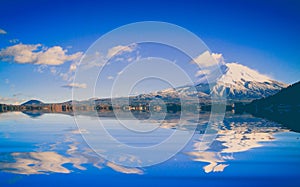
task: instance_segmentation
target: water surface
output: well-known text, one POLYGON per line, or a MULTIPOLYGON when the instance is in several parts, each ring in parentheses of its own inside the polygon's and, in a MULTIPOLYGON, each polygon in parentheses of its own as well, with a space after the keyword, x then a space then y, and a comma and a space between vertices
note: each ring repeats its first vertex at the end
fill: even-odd
MULTIPOLYGON (((245 114, 241 115, 226 114, 224 121, 219 127, 214 141, 203 147, 203 131, 208 120, 208 114, 202 114, 195 132, 191 131, 188 125, 178 124, 176 119, 165 120, 159 127, 161 136, 147 136, 148 145, 155 144, 163 136, 175 130, 180 130, 192 134, 192 138, 181 151, 167 161, 150 167, 126 167, 104 159, 98 156, 85 142, 80 133, 84 133, 87 136, 94 136, 90 127, 78 129, 72 116, 60 114, 46 114, 34 117, 18 112, 0 114, 0 186, 82 186, 86 185, 95 186, 151 186, 155 185, 164 186, 272 186, 300 186, 299 178, 300 174, 300 134, 283 127, 279 124, 245 114)), ((145 141, 137 141, 137 137, 130 136, 118 128, 116 119, 112 117, 105 117, 112 124, 109 129, 121 140, 135 146, 144 146, 145 141)), ((138 158, 128 155, 116 155, 116 159, 125 160, 129 162, 139 162, 138 158)), ((91 116, 79 116, 83 120, 87 121, 94 120, 91 116)), ((153 153, 154 156, 160 153, 153 153)))

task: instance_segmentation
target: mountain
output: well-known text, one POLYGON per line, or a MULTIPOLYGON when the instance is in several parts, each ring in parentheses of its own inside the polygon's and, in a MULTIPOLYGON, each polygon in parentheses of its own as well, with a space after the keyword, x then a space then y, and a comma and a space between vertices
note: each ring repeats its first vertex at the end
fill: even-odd
MULTIPOLYGON (((210 94, 221 95, 221 96, 225 94, 230 99, 253 99, 265 97, 272 95, 276 93, 287 86, 286 84, 273 80, 267 76, 263 75, 256 71, 240 64, 234 63, 228 63, 221 66, 224 66, 220 69, 223 71, 221 76, 217 78, 216 82, 215 82, 210 94)), ((204 83, 200 83, 200 85, 204 83)))
POLYGON ((267 106, 274 105, 279 105, 296 106, 300 106, 300 97, 299 99, 300 93, 300 81, 283 89, 274 95, 269 97, 256 100, 251 103, 251 105, 255 105, 264 106, 262 109, 267 106))
POLYGON ((246 111, 256 116, 266 118, 280 123, 295 131, 300 132, 300 126, 298 121, 300 113, 300 97, 299 99, 300 91, 300 81, 288 87, 283 89, 275 95, 269 97, 256 100, 252 101, 250 104, 246 105, 246 111))
POLYGON ((20 105, 22 106, 30 106, 39 105, 43 105, 44 103, 38 100, 30 100, 22 104, 20 105))
POLYGON ((206 75, 202 75, 199 80, 195 85, 191 86, 184 86, 174 89, 168 89, 152 93, 152 95, 158 95, 164 97, 175 97, 179 94, 186 96, 198 96, 199 98, 206 99, 213 95, 218 96, 226 96, 230 100, 245 100, 252 101, 250 100, 266 97, 275 94, 283 88, 287 87, 288 85, 281 83, 277 81, 273 80, 267 76, 263 75, 256 71, 250 68, 240 64, 234 63, 225 63, 220 66, 221 74, 219 73, 212 72, 206 75), (209 85, 207 80, 210 80, 211 84, 209 85))

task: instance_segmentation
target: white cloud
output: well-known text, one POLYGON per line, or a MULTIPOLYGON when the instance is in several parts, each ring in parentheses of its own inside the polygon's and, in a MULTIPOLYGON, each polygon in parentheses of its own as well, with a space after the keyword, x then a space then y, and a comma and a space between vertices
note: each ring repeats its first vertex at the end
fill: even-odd
POLYGON ((37 72, 42 73, 49 68, 48 67, 47 65, 39 65, 36 70, 37 72))
POLYGON ((210 54, 210 52, 209 51, 205 51, 205 52, 201 54, 195 58, 194 58, 192 62, 197 64, 202 68, 214 66, 219 64, 219 61, 221 57, 220 58, 218 54, 210 54))
POLYGON ((59 72, 58 71, 55 67, 51 67, 50 70, 51 74, 55 75, 59 72))
POLYGON ((198 64, 201 69, 202 70, 197 71, 195 75, 195 77, 198 77, 202 79, 206 79, 208 75, 212 74, 218 67, 225 64, 225 62, 222 54, 216 53, 210 53, 209 51, 205 51, 205 52, 201 54, 192 61, 194 63, 198 64))
POLYGON ((77 61, 81 58, 82 54, 82 52, 78 52, 70 55, 66 54, 68 50, 64 50, 61 46, 56 46, 48 48, 44 46, 41 44, 30 45, 22 44, 17 44, 12 46, 11 46, 1 50, 0 53, 0 58, 4 61, 13 61, 17 63, 26 64, 26 63, 44 65, 60 65, 66 62, 70 61, 72 62, 77 61))
POLYGON ((113 80, 115 78, 112 76, 108 76, 107 79, 109 80, 113 80))
POLYGON ((87 87, 85 83, 80 84, 82 83, 71 83, 63 86, 61 87, 70 88, 86 88, 87 87))
POLYGON ((77 66, 75 63, 73 64, 71 64, 69 70, 70 71, 72 72, 76 70, 77 66))
POLYGON ((200 70, 196 72, 195 76, 197 77, 203 75, 207 75, 212 72, 211 71, 210 69, 202 69, 204 70, 200 70))
POLYGON ((0 34, 6 34, 8 33, 4 30, 0 28, 0 34))
POLYGON ((12 46, 11 46, 1 50, 0 53, 0 59, 5 60, 3 61, 8 61, 12 60, 18 63, 32 63, 35 61, 36 61, 38 53, 32 51, 35 51, 43 45, 39 44, 33 45, 28 45, 19 44, 12 46))
POLYGON ((9 42, 14 44, 19 42, 19 39, 10 39, 9 42))
POLYGON ((138 56, 135 56, 137 57, 119 57, 114 60, 117 62, 130 62, 128 63, 135 61, 133 60, 138 60, 142 57, 138 56))
POLYGON ((131 52, 136 49, 136 44, 133 45, 125 46, 120 45, 113 47, 112 48, 108 50, 108 52, 106 56, 107 59, 109 59, 116 55, 119 55, 125 52, 131 52))
POLYGON ((125 71, 122 70, 117 73, 119 75, 120 75, 125 71))
POLYGON ((128 54, 124 53, 129 53, 135 51, 137 47, 137 44, 131 44, 133 45, 125 46, 119 45, 111 48, 105 53, 98 51, 96 51, 93 53, 84 54, 82 61, 74 63, 76 65, 71 65, 70 67, 70 71, 75 71, 79 66, 84 69, 88 69, 96 67, 101 67, 105 65, 105 64, 109 66, 110 62, 108 62, 112 57, 117 56, 114 60, 114 62, 121 62, 119 61, 126 62, 131 62, 135 60, 137 60, 141 58, 138 54, 136 57, 132 57, 128 54), (121 56, 118 55, 124 55, 128 55, 127 57, 121 56))
POLYGON ((59 76, 65 81, 71 81, 74 79, 72 78, 71 80, 71 77, 74 77, 68 73, 60 73, 59 76))
POLYGON ((71 61, 79 60, 82 55, 82 53, 80 52, 74 53, 76 54, 68 55, 66 54, 67 50, 63 50, 62 47, 58 46, 54 46, 42 52, 38 55, 37 62, 35 63, 39 64, 58 65, 60 65, 64 63, 64 62, 71 61))
POLYGON ((12 104, 17 105, 22 103, 26 100, 25 99, 21 99, 14 97, 1 97, 0 95, 0 103, 3 104, 12 104))
POLYGON ((101 53, 97 51, 93 54, 84 54, 84 58, 83 56, 82 60, 79 65, 80 65, 81 68, 88 69, 95 67, 99 67, 103 66, 106 62, 107 60, 105 56, 101 53))
MULTIPOLYGON (((133 51, 135 50, 137 45, 133 44, 129 46, 118 46, 110 48, 107 53, 102 53, 98 51, 96 51, 92 54, 84 54, 84 55, 81 61, 75 61, 70 64, 69 69, 65 72, 61 72, 60 70, 57 74, 58 75, 65 81, 71 82, 74 81, 75 73, 74 73, 80 66, 80 69, 85 70, 96 67, 101 67, 105 65, 109 59, 108 57, 111 57, 118 54, 118 55, 133 51)), ((129 62, 133 61, 136 57, 128 57, 129 59, 128 60, 122 57, 123 61, 127 60, 129 62)), ((114 77, 110 76, 106 78, 110 80, 114 79, 114 77)), ((135 59, 140 58, 138 55, 135 59)))
POLYGON ((225 64, 225 63, 224 59, 223 54, 219 53, 212 53, 211 56, 216 60, 219 65, 225 64))

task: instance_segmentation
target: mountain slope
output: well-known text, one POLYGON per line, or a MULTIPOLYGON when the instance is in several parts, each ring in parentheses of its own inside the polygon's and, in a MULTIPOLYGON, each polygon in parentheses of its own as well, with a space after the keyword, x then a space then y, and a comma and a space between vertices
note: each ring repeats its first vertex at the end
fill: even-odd
POLYGON ((255 100, 246 106, 246 111, 260 117, 268 118, 269 119, 283 124, 295 131, 300 132, 300 126, 298 120, 300 113, 300 97, 299 99, 300 91, 300 81, 288 87, 283 89, 276 94, 266 98, 255 100))
POLYGON ((211 91, 211 94, 219 95, 223 96, 225 94, 230 99, 254 99, 264 97, 275 94, 283 88, 288 85, 273 80, 266 76, 261 74, 258 72, 245 66, 235 63, 228 63, 224 65, 225 67, 222 68, 223 72, 222 73, 223 75, 217 79, 211 91))
POLYGON ((287 87, 287 85, 283 83, 273 80, 267 76, 263 75, 256 71, 240 64, 234 63, 225 63, 220 66, 221 74, 212 72, 207 75, 201 75, 199 81, 194 85, 194 89, 192 88, 193 86, 184 86, 176 89, 176 91, 173 89, 168 89, 157 92, 155 94, 171 97, 172 95, 176 97, 176 92, 186 96, 194 96, 198 95, 199 98, 208 98, 213 95, 218 96, 222 96, 226 97, 231 100, 251 100, 266 97, 275 94, 283 88, 287 87), (211 80, 209 85, 207 80, 211 80), (197 92, 195 92, 196 88, 197 92))
POLYGON ((38 100, 30 100, 20 105, 24 106, 28 106, 31 105, 29 106, 36 105, 43 105, 44 103, 38 100))
POLYGON ((271 104, 274 105, 280 105, 278 104, 285 105, 296 106, 300 106, 300 97, 299 99, 300 93, 300 81, 283 89, 279 92, 276 94, 269 97, 253 101, 252 104, 258 104, 261 106, 267 106, 271 104))

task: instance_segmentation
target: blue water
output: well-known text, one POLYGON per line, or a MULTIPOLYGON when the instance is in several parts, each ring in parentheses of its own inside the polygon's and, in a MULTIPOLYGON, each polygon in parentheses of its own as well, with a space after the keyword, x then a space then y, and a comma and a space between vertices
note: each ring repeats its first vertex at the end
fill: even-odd
MULTIPOLYGON (((34 118, 21 113, 2 113, 0 117, 0 186, 286 186, 300 186, 300 134, 289 130, 276 123, 248 115, 233 115, 227 114, 224 120, 224 124, 220 127, 214 140, 206 149, 201 151, 197 150, 197 143, 201 141, 202 134, 197 130, 187 145, 177 154, 165 162, 148 167, 140 167, 134 168, 121 166, 101 158, 86 144, 80 134, 72 116, 57 114, 47 114, 34 118)), ((173 127, 164 126, 162 132, 166 132, 172 129, 181 127, 173 127)), ((92 117, 82 116, 84 120, 89 121, 92 117)), ((126 134, 118 134, 122 140, 126 134)), ((116 119, 109 118, 112 122, 116 119)), ((182 130, 189 130, 184 128, 182 130)))

